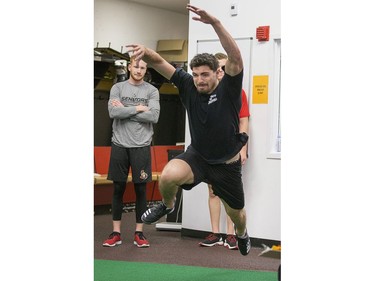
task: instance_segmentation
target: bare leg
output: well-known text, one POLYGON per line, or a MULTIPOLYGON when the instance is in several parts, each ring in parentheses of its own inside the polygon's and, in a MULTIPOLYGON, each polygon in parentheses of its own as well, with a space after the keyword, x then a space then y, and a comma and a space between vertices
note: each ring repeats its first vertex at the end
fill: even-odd
POLYGON ((185 161, 178 159, 171 159, 165 167, 162 172, 161 177, 159 181, 159 189, 163 199, 164 204, 169 208, 173 208, 174 206, 176 195, 178 191, 178 187, 184 184, 189 184, 193 183, 194 176, 190 167, 185 161))
POLYGON ((233 222, 230 217, 231 216, 227 215, 227 234, 233 234, 233 235, 235 234, 233 222))
POLYGON ((210 184, 208 185, 209 195, 208 202, 210 215, 212 230, 213 233, 220 233, 220 226, 219 228, 220 222, 221 202, 220 198, 213 193, 212 187, 210 184))
POLYGON ((113 220, 113 232, 116 232, 121 233, 121 220, 117 221, 113 220))
POLYGON ((246 212, 244 208, 239 210, 231 208, 226 202, 222 200, 223 203, 228 216, 231 218, 235 226, 237 235, 240 236, 244 235, 246 230, 246 212))
POLYGON ((143 232, 143 223, 136 223, 136 227, 135 231, 143 232))
POLYGON ((167 164, 163 170, 159 182, 159 189, 162 196, 163 203, 157 205, 147 210, 144 213, 141 218, 142 221, 147 224, 151 224, 156 222, 165 215, 170 214, 173 210, 176 198, 176 195, 178 191, 178 187, 184 184, 189 184, 193 183, 193 175, 192 171, 190 167, 185 161, 178 159, 171 159, 167 164))
POLYGON ((242 255, 248 255, 250 251, 251 245, 250 237, 249 236, 247 232, 246 225, 246 212, 244 208, 243 208, 239 210, 231 208, 231 207, 222 200, 228 216, 230 216, 230 217, 234 223, 237 240, 238 249, 242 255))

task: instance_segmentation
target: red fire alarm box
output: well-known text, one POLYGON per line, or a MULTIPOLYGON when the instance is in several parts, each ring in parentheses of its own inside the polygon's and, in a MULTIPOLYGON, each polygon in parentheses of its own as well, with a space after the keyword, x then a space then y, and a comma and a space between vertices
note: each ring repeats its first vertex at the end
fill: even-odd
POLYGON ((256 30, 256 39, 258 39, 258 41, 269 41, 269 32, 270 26, 259 26, 256 30))

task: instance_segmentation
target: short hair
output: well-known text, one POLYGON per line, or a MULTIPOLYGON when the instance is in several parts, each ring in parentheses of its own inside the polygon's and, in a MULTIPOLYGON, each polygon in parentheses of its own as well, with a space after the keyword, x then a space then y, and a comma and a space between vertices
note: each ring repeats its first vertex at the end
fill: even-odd
POLYGON ((205 53, 201 53, 203 54, 198 54, 195 56, 194 56, 189 65, 191 70, 195 67, 203 66, 204 65, 208 66, 211 70, 215 71, 218 69, 219 65, 218 61, 213 54, 205 53))
POLYGON ((228 56, 226 54, 219 52, 214 55, 216 58, 216 59, 220 60, 224 59, 228 59, 228 56))
MULTIPOLYGON (((132 65, 133 62, 137 62, 135 60, 135 56, 131 56, 130 59, 129 65, 132 65)), ((138 61, 142 61, 141 60, 143 61, 144 60, 142 59, 138 61)), ((146 63, 146 67, 147 67, 147 63, 144 61, 146 63)))

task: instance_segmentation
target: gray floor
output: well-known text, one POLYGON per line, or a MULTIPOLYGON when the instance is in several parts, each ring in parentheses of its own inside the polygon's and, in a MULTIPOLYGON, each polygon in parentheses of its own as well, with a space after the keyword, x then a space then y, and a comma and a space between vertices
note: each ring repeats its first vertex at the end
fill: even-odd
POLYGON ((94 215, 94 259, 114 260, 158 263, 222 268, 248 270, 277 271, 280 264, 280 260, 258 256, 262 249, 253 247, 248 256, 242 256, 238 250, 229 250, 222 246, 206 247, 201 247, 197 244, 201 241, 201 239, 190 237, 182 237, 180 232, 166 231, 157 230, 154 225, 144 225, 144 234, 152 245, 148 248, 138 248, 133 244, 133 240, 135 225, 135 212, 123 213, 122 222, 122 245, 114 247, 103 247, 102 243, 112 231, 112 219, 110 213, 98 214, 94 215))

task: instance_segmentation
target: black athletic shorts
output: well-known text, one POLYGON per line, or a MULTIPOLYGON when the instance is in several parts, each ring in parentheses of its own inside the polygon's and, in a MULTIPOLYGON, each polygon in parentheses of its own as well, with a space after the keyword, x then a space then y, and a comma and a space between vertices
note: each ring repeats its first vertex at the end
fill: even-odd
POLYGON ((228 164, 208 164, 190 145, 185 152, 175 157, 175 159, 180 159, 188 163, 192 170, 194 175, 194 183, 182 185, 181 188, 189 190, 198 184, 204 182, 212 185, 214 194, 218 196, 226 202, 232 209, 242 209, 244 206, 244 195, 242 179, 242 168, 241 159, 240 159, 228 164))
POLYGON ((150 146, 135 148, 128 148, 120 147, 112 143, 110 161, 108 175, 107 179, 114 181, 125 182, 127 181, 129 170, 131 166, 131 168, 133 183, 143 183, 152 181, 151 160, 151 150, 150 146))

